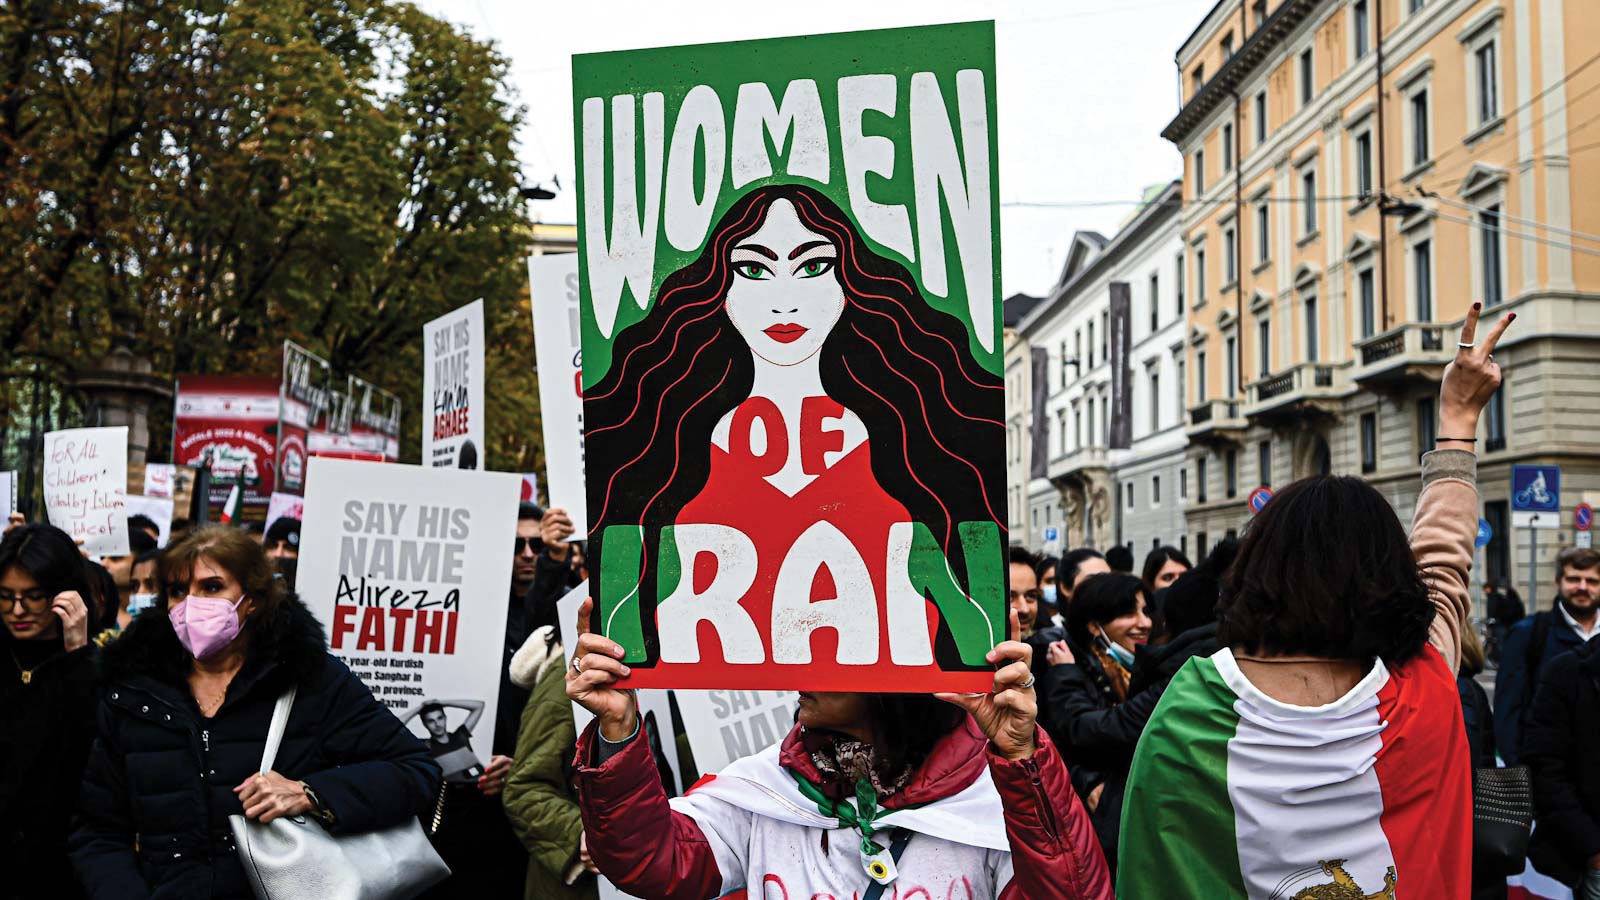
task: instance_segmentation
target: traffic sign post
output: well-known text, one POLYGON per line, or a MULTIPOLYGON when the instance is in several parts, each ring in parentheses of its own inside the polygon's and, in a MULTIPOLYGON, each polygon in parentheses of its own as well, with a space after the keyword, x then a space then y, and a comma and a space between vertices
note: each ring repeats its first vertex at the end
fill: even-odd
POLYGON ((1561 472, 1559 466, 1529 465, 1513 466, 1511 492, 1512 526, 1527 528, 1529 534, 1528 595, 1532 599, 1538 597, 1537 563, 1538 529, 1559 529, 1560 493, 1561 472))
POLYGON ((1260 486, 1251 492, 1248 499, 1249 506, 1254 514, 1259 514, 1274 497, 1274 493, 1268 486, 1260 486))
POLYGON ((1475 539, 1475 547, 1480 549, 1485 547, 1493 540, 1493 530, 1491 525, 1485 518, 1480 518, 1478 522, 1478 527, 1475 539))
POLYGON ((1592 506, 1587 503, 1580 503, 1574 510, 1575 542, 1576 547, 1588 549, 1593 547, 1593 535, 1591 530, 1594 520, 1594 512, 1592 506))

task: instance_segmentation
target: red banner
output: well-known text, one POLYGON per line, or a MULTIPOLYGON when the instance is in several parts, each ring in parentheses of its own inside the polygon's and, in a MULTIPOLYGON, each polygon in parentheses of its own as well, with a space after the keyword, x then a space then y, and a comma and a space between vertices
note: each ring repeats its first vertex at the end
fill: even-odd
POLYGON ((279 380, 271 377, 180 375, 174 421, 173 462, 184 465, 211 467, 210 507, 213 518, 219 517, 223 505, 236 482, 241 486, 243 496, 240 521, 263 522, 275 484, 279 391, 279 380))

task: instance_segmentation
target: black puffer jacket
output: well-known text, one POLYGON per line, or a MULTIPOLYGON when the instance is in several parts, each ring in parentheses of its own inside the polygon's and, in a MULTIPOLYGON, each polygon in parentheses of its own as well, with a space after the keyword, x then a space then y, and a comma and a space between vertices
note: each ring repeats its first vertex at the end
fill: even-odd
POLYGON ((426 750, 344 665, 326 652, 322 627, 302 604, 290 598, 272 618, 253 630, 248 656, 215 717, 202 719, 186 682, 193 661, 177 639, 166 614, 140 615, 104 653, 105 683, 97 720, 97 736, 83 786, 71 853, 80 877, 93 898, 250 898, 252 894, 233 848, 227 816, 243 812, 233 789, 258 770, 275 701, 292 681, 299 687, 274 770, 286 777, 307 782, 337 818, 332 832, 355 832, 390 826, 431 810, 442 775, 426 750))
POLYGON ((1557 657, 1544 667, 1544 675, 1536 694, 1523 743, 1523 760, 1531 769, 1537 820, 1528 855, 1536 870, 1575 887, 1587 871, 1588 860, 1600 852, 1600 771, 1594 762, 1596 748, 1600 746, 1600 643, 1591 640, 1576 650, 1557 657))

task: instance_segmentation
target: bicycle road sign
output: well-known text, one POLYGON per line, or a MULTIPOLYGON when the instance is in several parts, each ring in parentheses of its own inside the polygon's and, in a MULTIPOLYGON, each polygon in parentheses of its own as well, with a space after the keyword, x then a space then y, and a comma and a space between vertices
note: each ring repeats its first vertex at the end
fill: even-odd
POLYGON ((1561 472, 1558 466, 1518 465, 1513 467, 1511 489, 1512 527, 1519 528, 1557 529, 1561 527, 1560 516, 1560 484, 1561 472))

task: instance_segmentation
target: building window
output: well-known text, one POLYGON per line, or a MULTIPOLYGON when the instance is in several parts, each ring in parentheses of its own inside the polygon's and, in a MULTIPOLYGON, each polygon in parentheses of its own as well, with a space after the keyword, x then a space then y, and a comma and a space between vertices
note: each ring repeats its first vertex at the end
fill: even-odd
POLYGON ((1208 495, 1207 474, 1207 459, 1203 456, 1197 459, 1196 464, 1196 473, 1197 495, 1198 502, 1203 504, 1207 502, 1208 495))
POLYGON ((1188 469, 1185 467, 1179 469, 1179 498, 1186 500, 1188 496, 1188 469))
POLYGON ((1271 335, 1270 320, 1263 318, 1258 321, 1258 343, 1259 373, 1261 378, 1266 378, 1271 372, 1271 335))
POLYGON ((1095 357, 1095 349, 1096 345, 1095 338, 1095 324, 1092 320, 1087 323, 1088 337, 1088 368, 1092 369, 1096 366, 1095 357))
POLYGON ((1064 455, 1069 451, 1067 420, 1067 410, 1064 408, 1059 411, 1059 429, 1060 435, 1059 452, 1064 455))
POLYGON ((1266 20, 1267 16, 1267 0, 1255 0, 1253 7, 1253 15, 1254 27, 1258 28, 1262 26, 1266 20))
POLYGON ((1082 411, 1079 405, 1075 402, 1073 406, 1073 424, 1074 444, 1075 448, 1082 448, 1084 443, 1083 438, 1083 426, 1082 411))
POLYGON ((1161 488, 1160 475, 1152 476, 1151 485, 1152 505, 1158 505, 1161 501, 1161 488))
POLYGON ((1360 420, 1361 460, 1361 469, 1364 474, 1376 471, 1377 467, 1377 422, 1376 413, 1363 413, 1360 420))
POLYGON ((1234 53, 1234 36, 1231 31, 1222 38, 1221 45, 1221 51, 1224 62, 1230 61, 1234 53))
POLYGON ((1207 553, 1208 539, 1207 532, 1202 531, 1197 533, 1197 553, 1195 558, 1205 558, 1207 553))
POLYGON ((1355 149, 1354 159, 1357 193, 1362 198, 1370 197, 1373 192, 1373 146, 1372 135, 1369 131, 1359 134, 1355 139, 1354 145, 1355 149))
POLYGON ((1301 178, 1303 217, 1303 234, 1308 236, 1318 232, 1318 213, 1316 196, 1317 184, 1315 169, 1309 168, 1302 172, 1301 178))
POLYGON ((1101 347, 1100 354, 1103 362, 1109 361, 1109 338, 1110 334, 1109 321, 1109 310, 1101 312, 1101 347))
POLYGON ((1063 340, 1060 346, 1060 356, 1061 360, 1060 377, 1060 386, 1065 387, 1069 384, 1068 371, 1068 347, 1067 342, 1063 340))
POLYGON ((1159 329, 1159 273, 1152 273, 1149 277, 1149 312, 1150 330, 1152 334, 1159 329))
POLYGON ((1149 377, 1150 397, 1150 429, 1152 433, 1160 431, 1160 383, 1159 372, 1152 371, 1149 377))
POLYGON ((1231 226, 1223 229, 1223 247, 1224 291, 1226 286, 1234 284, 1237 280, 1237 270, 1236 261, 1237 257, 1235 229, 1231 226))
POLYGON ((1270 440, 1260 441, 1258 448, 1258 463, 1259 485, 1271 487, 1272 482, 1272 444, 1270 440))
POLYGON ((1271 259, 1270 215, 1268 203, 1264 200, 1257 204, 1255 211, 1255 217, 1257 244, 1257 264, 1265 264, 1271 259))
POLYGON ((1265 90, 1257 93, 1255 97, 1255 142, 1258 147, 1266 143, 1268 128, 1267 95, 1265 90))
POLYGON ((1194 192, 1197 197, 1205 192, 1205 153, 1202 149, 1195 151, 1193 159, 1193 182, 1195 186, 1194 192))
POLYGON ((1226 341, 1226 354, 1225 363, 1226 377, 1225 381, 1226 395, 1230 399, 1237 396, 1237 337, 1229 336, 1226 341))
POLYGON ((1195 303, 1196 308, 1205 304, 1206 282, 1206 253, 1203 246, 1196 246, 1195 255, 1196 262, 1195 269, 1195 283, 1196 287, 1195 294, 1196 298, 1195 303))
POLYGON ((1320 357, 1320 335, 1317 296, 1312 295, 1305 297, 1304 306, 1304 325, 1306 349, 1306 359, 1310 362, 1317 362, 1320 357))
POLYGON ((1224 124, 1221 130, 1222 172, 1227 173, 1231 171, 1233 166, 1234 144, 1234 132, 1232 124, 1224 124))
POLYGON ((1437 437, 1435 401, 1431 396, 1417 400, 1416 411, 1416 428, 1417 452, 1419 457, 1433 448, 1435 439, 1437 437))
POLYGON ((1434 316, 1431 250, 1431 241, 1424 240, 1416 243, 1412 250, 1413 280, 1417 321, 1422 323, 1431 322, 1434 316))
POLYGON ((1134 483, 1130 481, 1124 484, 1125 508, 1130 511, 1134 509, 1134 483))
POLYGON ((1361 312, 1362 336, 1366 338, 1372 338, 1377 332, 1375 285, 1374 271, 1369 268, 1360 271, 1357 276, 1359 297, 1361 312))
POLYGON ((1098 432, 1096 424, 1096 406, 1093 399, 1086 400, 1087 412, 1088 441, 1090 446, 1097 446, 1096 440, 1098 432))
POLYGON ((1103 396, 1100 400, 1100 407, 1101 431, 1100 438, 1101 446, 1109 446, 1109 398, 1103 396))
POLYGON ((1482 264, 1482 296, 1484 305, 1488 307, 1497 305, 1503 301, 1503 269, 1501 251, 1501 208, 1498 203, 1485 208, 1478 214, 1480 230, 1480 256, 1482 264))
POLYGON ((1205 81, 1204 66, 1200 65, 1193 70, 1192 77, 1192 92, 1191 97, 1198 94, 1203 88, 1205 81))
POLYGON ((1409 102, 1409 133, 1411 144, 1411 152, 1410 161, 1412 168, 1417 168, 1427 163, 1431 157, 1429 126, 1429 95, 1427 89, 1422 89, 1411 95, 1409 102))
POLYGON ((1175 258, 1175 285, 1176 307, 1176 318, 1182 319, 1185 312, 1185 274, 1184 255, 1180 252, 1175 258))
POLYGON ((1314 95, 1314 61, 1312 48, 1308 48, 1301 52, 1299 59, 1299 91, 1300 101, 1302 106, 1309 104, 1312 100, 1314 95))
POLYGON ((1357 60, 1364 58, 1370 50, 1369 27, 1369 9, 1368 0, 1356 0, 1352 5, 1352 16, 1354 35, 1354 53, 1357 60))
POLYGON ((1408 13, 1416 13, 1423 9, 1426 3, 1426 0, 1407 0, 1408 13))
POLYGON ((1197 404, 1202 404, 1208 401, 1208 365, 1207 352, 1203 349, 1196 352, 1197 365, 1196 381, 1197 387, 1197 404))
POLYGON ((1474 52, 1475 84, 1477 96, 1477 125, 1486 125, 1499 117, 1499 99, 1497 57, 1497 42, 1491 40, 1481 46, 1474 52))
POLYGON ((1505 387, 1503 383, 1501 388, 1492 395, 1486 408, 1486 451, 1492 452, 1505 449, 1506 443, 1505 387))
POLYGON ((1225 472, 1225 498, 1230 499, 1236 498, 1238 492, 1237 463, 1237 449, 1229 447, 1225 452, 1224 456, 1225 472))
POLYGON ((1074 329, 1074 349, 1073 360, 1078 364, 1080 375, 1082 370, 1081 367, 1083 363, 1082 350, 1082 335, 1081 330, 1074 329))

